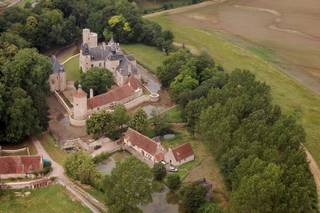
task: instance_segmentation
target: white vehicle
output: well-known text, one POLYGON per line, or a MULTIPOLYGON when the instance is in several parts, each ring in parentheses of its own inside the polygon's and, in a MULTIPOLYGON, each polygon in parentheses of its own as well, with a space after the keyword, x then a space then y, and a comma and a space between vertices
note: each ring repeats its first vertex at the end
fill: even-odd
POLYGON ((169 172, 177 172, 178 170, 176 167, 172 166, 169 167, 169 172))
POLYGON ((161 160, 160 163, 164 165, 166 165, 166 162, 163 160, 161 160))

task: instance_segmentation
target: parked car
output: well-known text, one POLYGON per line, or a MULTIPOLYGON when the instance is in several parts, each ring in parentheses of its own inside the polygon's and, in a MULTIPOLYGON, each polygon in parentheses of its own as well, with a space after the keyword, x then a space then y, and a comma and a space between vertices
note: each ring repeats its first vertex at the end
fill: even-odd
POLYGON ((160 163, 164 165, 168 164, 163 160, 161 160, 160 163))
POLYGON ((178 172, 178 169, 176 167, 172 166, 169 167, 169 172, 178 172))

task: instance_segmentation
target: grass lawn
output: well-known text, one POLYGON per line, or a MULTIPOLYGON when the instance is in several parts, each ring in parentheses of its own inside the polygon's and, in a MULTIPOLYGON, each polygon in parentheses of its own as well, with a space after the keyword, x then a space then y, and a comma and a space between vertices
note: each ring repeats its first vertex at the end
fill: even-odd
POLYGON ((168 122, 171 123, 182 123, 183 121, 182 117, 181 112, 177 106, 174 107, 164 113, 168 122))
POLYGON ((47 134, 43 134, 39 139, 39 140, 52 159, 61 165, 63 165, 63 164, 67 157, 67 153, 58 147, 59 146, 55 143, 54 139, 51 135, 47 134))
POLYGON ((79 56, 73 58, 66 63, 65 62, 64 67, 66 72, 67 80, 73 80, 75 81, 80 79, 80 75, 79 60, 79 56))
MULTIPOLYGON (((179 24, 170 19, 170 16, 163 15, 150 18, 155 21, 165 28, 171 30, 174 34, 176 42, 188 44, 198 48, 200 50, 204 49, 219 63, 223 65, 228 73, 236 68, 246 69, 249 70, 256 75, 257 79, 267 83, 272 89, 272 93, 275 103, 280 105, 285 113, 294 113, 300 118, 299 120, 304 127, 306 132, 306 146, 320 166, 320 97, 292 79, 272 64, 265 61, 261 56, 261 50, 254 50, 252 51, 241 48, 237 45, 226 40, 221 34, 209 29, 202 29, 179 24), (259 56, 253 52, 260 52, 259 56)), ((267 57, 264 52, 264 57, 267 57)))
POLYGON ((156 73, 157 67, 160 66, 167 56, 166 55, 166 54, 155 47, 153 47, 141 44, 132 44, 124 45, 126 44, 121 44, 121 48, 128 54, 132 54, 141 65, 147 69, 154 73, 156 73))
POLYGON ((38 212, 55 213, 67 212, 88 213, 91 211, 85 208, 78 202, 71 199, 63 187, 59 185, 53 185, 48 187, 34 190, 28 190, 32 194, 26 197, 15 197, 12 191, 5 192, 5 195, 0 197, 0 212, 15 213, 34 213, 38 212))
POLYGON ((191 144, 195 155, 195 160, 184 164, 178 167, 178 173, 184 182, 191 182, 197 180, 201 178, 205 178, 214 184, 214 196, 217 202, 223 207, 227 205, 228 199, 228 193, 224 184, 223 176, 222 178, 219 168, 212 154, 209 150, 204 143, 193 137, 189 133, 186 129, 174 129, 176 133, 176 138, 169 140, 163 140, 162 145, 167 148, 171 147, 175 147, 179 145, 187 142, 191 144))

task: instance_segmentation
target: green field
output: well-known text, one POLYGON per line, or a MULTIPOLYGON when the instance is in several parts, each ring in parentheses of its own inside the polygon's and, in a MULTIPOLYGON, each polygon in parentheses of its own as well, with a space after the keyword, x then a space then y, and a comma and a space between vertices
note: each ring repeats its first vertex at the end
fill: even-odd
POLYGON ((79 56, 76 56, 64 64, 64 68, 66 72, 67 80, 73 80, 75 81, 80 79, 80 74, 79 61, 79 56))
POLYGON ((156 73, 156 70, 158 66, 160 66, 165 59, 166 58, 166 54, 158 50, 157 48, 140 44, 130 44, 128 45, 122 44, 121 47, 127 54, 130 54, 134 56, 138 62, 139 63, 144 67, 154 73, 156 73))
POLYGON ((265 82, 271 86, 274 102, 282 106, 283 111, 287 113, 293 113, 299 118, 305 129, 307 141, 306 145, 320 166, 320 97, 304 87, 285 74, 279 69, 270 63, 266 62, 261 56, 257 55, 252 51, 241 48, 237 45, 226 40, 221 34, 214 31, 180 25, 176 24, 169 16, 163 15, 150 18, 155 21, 165 28, 171 30, 174 34, 176 42, 183 43, 194 46, 198 49, 207 51, 216 61, 224 66, 228 73, 236 68, 246 69, 249 70, 256 75, 258 79, 265 82))
POLYGON ((181 112, 177 106, 174 107, 167 111, 165 113, 166 118, 169 123, 182 123, 183 121, 182 117, 181 112))
POLYGON ((91 211, 85 208, 78 202, 71 199, 63 187, 59 185, 53 185, 48 187, 34 190, 30 190, 31 195, 24 197, 15 197, 12 191, 5 192, 5 194, 0 197, 0 212, 7 213, 36 213, 40 212, 51 213, 59 213, 63 212, 78 213, 88 213, 91 211))

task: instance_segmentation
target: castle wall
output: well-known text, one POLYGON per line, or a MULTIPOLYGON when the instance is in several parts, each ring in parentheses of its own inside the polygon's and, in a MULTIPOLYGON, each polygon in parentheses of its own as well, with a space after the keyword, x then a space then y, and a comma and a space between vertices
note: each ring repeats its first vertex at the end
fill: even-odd
POLYGON ((80 67, 83 72, 87 72, 91 67, 91 57, 88 55, 84 55, 83 56, 82 51, 80 51, 80 67))
POLYGON ((87 97, 83 96, 85 97, 73 97, 73 118, 77 120, 82 120, 87 118, 88 111, 87 106, 87 97))

